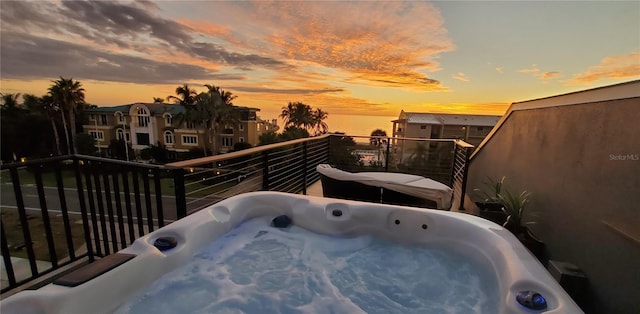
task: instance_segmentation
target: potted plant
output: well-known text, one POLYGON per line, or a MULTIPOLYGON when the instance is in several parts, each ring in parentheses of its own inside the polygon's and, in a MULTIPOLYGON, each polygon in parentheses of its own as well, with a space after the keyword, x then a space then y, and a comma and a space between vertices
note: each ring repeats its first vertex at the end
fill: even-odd
POLYGON ((536 256, 540 262, 546 266, 547 260, 545 244, 532 233, 530 229, 523 225, 523 217, 526 206, 530 199, 531 193, 524 191, 519 194, 513 194, 505 189, 498 196, 503 210, 507 216, 503 224, 504 228, 512 232, 520 241, 520 242, 536 256))
POLYGON ((517 236, 527 230, 522 224, 522 218, 526 205, 529 201, 530 193, 526 191, 521 192, 519 195, 513 194, 506 189, 497 196, 502 206, 502 209, 507 216, 503 224, 503 227, 509 230, 517 236))
POLYGON ((479 202, 474 202, 479 209, 479 216, 486 219, 501 225, 504 224, 507 217, 506 213, 502 209, 503 206, 499 196, 502 191, 506 177, 503 176, 500 180, 494 180, 487 176, 487 180, 484 182, 485 190, 476 189, 474 190, 482 195, 483 200, 479 202))

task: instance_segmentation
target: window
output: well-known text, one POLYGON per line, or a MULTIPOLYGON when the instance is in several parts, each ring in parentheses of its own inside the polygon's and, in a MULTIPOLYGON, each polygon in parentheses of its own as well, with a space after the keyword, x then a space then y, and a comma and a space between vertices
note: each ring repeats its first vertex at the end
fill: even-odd
POLYGON ((120 112, 117 112, 116 114, 118 117, 118 122, 119 124, 123 124, 125 122, 124 118, 124 114, 120 112))
POLYGON ((101 116, 101 125, 107 125, 107 115, 103 114, 101 116))
POLYGON ((91 114, 89 117, 89 120, 92 121, 96 121, 96 116, 95 114, 91 114))
POLYGON ((148 133, 136 133, 137 144, 140 145, 150 145, 150 138, 148 133))
POLYGON ((420 129, 425 130, 427 126, 426 125, 422 125, 421 124, 420 129))
POLYGON ((191 135, 183 135, 182 138, 182 144, 187 145, 197 145, 198 141, 197 136, 191 135))
POLYGON ((187 129, 194 129, 196 128, 196 124, 193 122, 187 122, 186 125, 187 129))
POLYGON ((244 143, 245 142, 244 137, 239 137, 239 141, 240 143, 244 143))
POLYGON ((172 116, 169 114, 165 114, 165 126, 171 126, 172 124, 172 116))
POLYGON ((117 139, 120 140, 124 139, 124 133, 123 129, 117 129, 117 139))
POLYGON ((165 144, 173 144, 174 140, 173 133, 170 131, 166 131, 164 132, 165 144))
POLYGON ((243 124, 239 124, 239 131, 244 131, 244 125, 243 124))
POLYGON ((149 124, 150 119, 149 115, 145 109, 141 107, 139 107, 137 108, 138 120, 138 126, 143 127, 147 127, 149 124))
POLYGON ((231 137, 222 137, 222 146, 225 147, 232 147, 233 145, 233 138, 231 137))
POLYGON ((103 131, 90 131, 90 133, 91 137, 99 141, 102 141, 104 139, 104 135, 103 131))

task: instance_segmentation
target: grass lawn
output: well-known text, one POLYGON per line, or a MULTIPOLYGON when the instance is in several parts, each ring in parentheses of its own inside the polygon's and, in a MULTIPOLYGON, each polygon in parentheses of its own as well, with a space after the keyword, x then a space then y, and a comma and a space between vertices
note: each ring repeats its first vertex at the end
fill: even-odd
MULTIPOLYGON (((18 213, 17 210, 3 209, 1 213, 4 230, 11 255, 15 257, 27 258, 27 252, 18 213)), ((50 258, 43 220, 39 214, 36 215, 28 214, 27 217, 36 259, 50 262, 50 258)), ((62 217, 57 215, 53 215, 49 217, 54 240, 55 250, 58 260, 68 256, 68 251, 66 245, 66 236, 62 217)), ((84 243, 84 238, 82 224, 79 217, 70 216, 70 220, 72 238, 75 251, 84 243)))

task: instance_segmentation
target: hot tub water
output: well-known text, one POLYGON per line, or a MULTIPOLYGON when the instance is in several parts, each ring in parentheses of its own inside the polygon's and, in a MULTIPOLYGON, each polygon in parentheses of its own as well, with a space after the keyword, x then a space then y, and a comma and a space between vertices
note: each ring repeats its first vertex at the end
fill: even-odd
POLYGON ((287 229, 271 228, 269 216, 247 221, 212 243, 185 265, 162 277, 121 307, 117 313, 294 313, 298 312, 339 313, 498 313, 498 285, 493 275, 456 252, 427 246, 410 246, 386 241, 370 236, 361 236, 348 238, 316 234, 294 225, 287 229))

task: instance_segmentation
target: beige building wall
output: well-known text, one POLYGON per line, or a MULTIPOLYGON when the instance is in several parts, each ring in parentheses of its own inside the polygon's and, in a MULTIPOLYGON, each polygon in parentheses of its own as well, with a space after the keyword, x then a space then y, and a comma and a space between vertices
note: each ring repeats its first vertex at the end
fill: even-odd
MULTIPOLYGON (((174 124, 176 117, 169 112, 159 112, 158 104, 135 103, 128 106, 120 106, 125 108, 126 133, 130 135, 130 142, 135 150, 143 149, 144 145, 136 145, 136 132, 149 133, 149 145, 163 144, 168 150, 179 152, 186 152, 193 148, 211 148, 215 144, 214 150, 221 152, 227 152, 233 149, 234 143, 245 142, 255 146, 259 143, 259 135, 270 129, 269 125, 254 117, 258 120, 243 121, 232 127, 233 132, 227 134, 224 130, 220 130, 213 139, 209 139, 205 129, 190 129, 184 124, 176 128, 174 124), (138 125, 137 108, 146 108, 150 113, 148 127, 138 125), (171 132, 168 140, 166 132, 171 132), (171 117, 172 121, 167 121, 167 117, 171 117)), ((100 132, 100 137, 96 141, 97 146, 101 148, 107 148, 112 140, 117 138, 117 130, 122 129, 118 114, 111 111, 98 111, 90 115, 89 124, 83 125, 84 131, 88 133, 100 132)), ((250 111, 254 113, 258 110, 254 108, 243 108, 244 112, 250 111)))
MULTIPOLYGON (((539 102, 547 107, 535 108, 538 102, 522 103, 523 110, 513 111, 491 137, 474 154, 471 160, 467 187, 467 191, 482 187, 487 177, 497 179, 506 175, 506 186, 514 192, 526 190, 532 193, 532 199, 526 210, 525 221, 532 222, 531 228, 547 245, 551 259, 575 264, 587 274, 590 285, 584 306, 588 313, 640 313, 640 193, 640 97, 592 102, 596 95, 585 93, 585 95, 568 95, 584 103, 573 105, 553 106, 554 98, 545 99, 539 102)), ((607 93, 606 89, 595 92, 607 93)))

